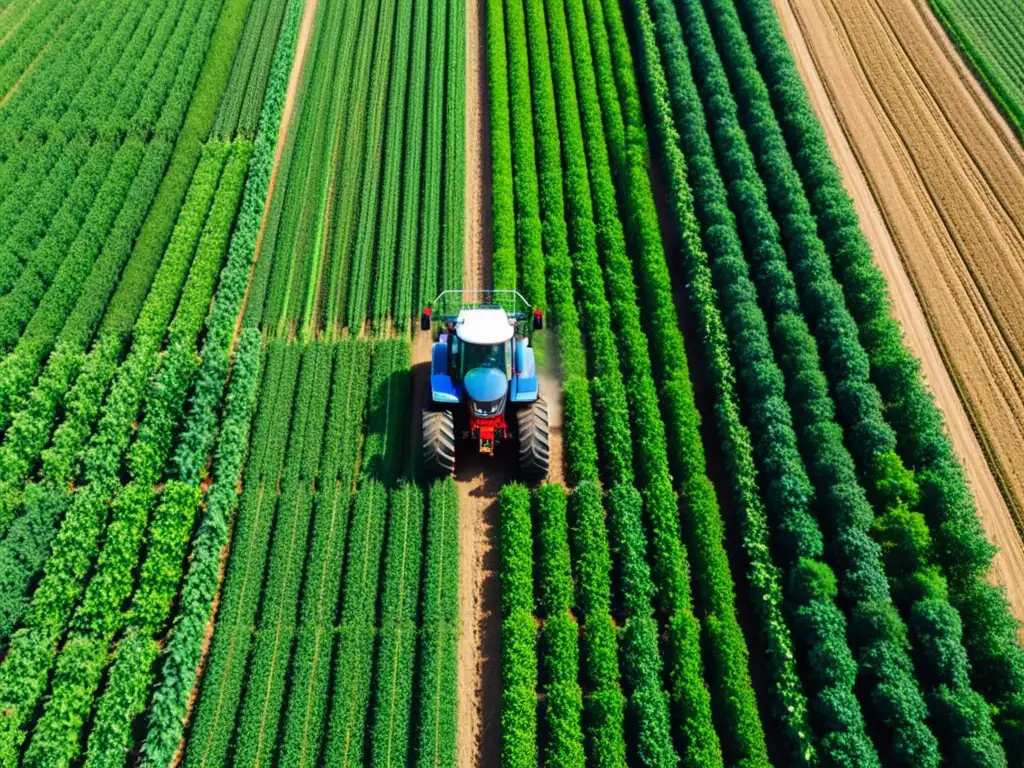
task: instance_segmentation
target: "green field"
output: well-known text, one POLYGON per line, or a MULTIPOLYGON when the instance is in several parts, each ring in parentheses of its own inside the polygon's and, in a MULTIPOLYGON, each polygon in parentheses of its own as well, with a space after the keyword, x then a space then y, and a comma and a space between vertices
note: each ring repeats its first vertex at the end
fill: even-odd
MULTIPOLYGON (((457 766, 468 752, 504 766, 1008 766, 1024 764, 1024 647, 1004 593, 988 579, 992 558, 963 470, 901 330, 770 0, 102 0, 0 0, 0 767, 457 766), (417 404, 429 378, 416 316, 441 290, 462 288, 467 232, 494 246, 478 256, 495 289, 517 289, 544 312, 543 398, 559 406, 557 482, 526 485, 487 457, 450 477, 427 477, 420 454, 417 404)), ((1016 0, 930 0, 968 60, 1019 129, 1024 91, 1024 17, 1016 0)))
POLYGON ((929 4, 955 44, 1024 142, 1024 6, 1016 0, 929 0, 929 4))

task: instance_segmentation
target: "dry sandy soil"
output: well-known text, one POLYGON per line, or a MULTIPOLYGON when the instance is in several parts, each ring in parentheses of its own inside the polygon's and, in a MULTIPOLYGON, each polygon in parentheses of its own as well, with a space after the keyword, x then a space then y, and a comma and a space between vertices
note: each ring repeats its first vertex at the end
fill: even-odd
POLYGON ((962 62, 922 0, 774 0, 787 37, 879 263, 888 280, 895 310, 912 351, 923 361, 924 374, 945 415, 956 450, 964 462, 988 536, 1000 547, 992 574, 1006 589, 1017 616, 1024 620, 1024 551, 1018 529, 1024 514, 1024 151, 962 62))

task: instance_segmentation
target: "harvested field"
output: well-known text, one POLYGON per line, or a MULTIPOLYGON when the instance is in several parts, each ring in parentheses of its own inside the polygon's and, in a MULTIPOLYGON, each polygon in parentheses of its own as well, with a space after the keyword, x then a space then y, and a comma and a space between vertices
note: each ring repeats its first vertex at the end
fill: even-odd
POLYGON ((1007 588, 1018 616, 1024 617, 1024 560, 1019 537, 1024 506, 1024 316, 1019 299, 1024 283, 1024 155, 1007 125, 958 58, 923 2, 886 4, 865 0, 842 3, 820 0, 799 4, 781 0, 775 3, 835 154, 842 159, 847 141, 856 163, 843 165, 848 188, 855 197, 869 237, 888 278, 897 311, 949 423, 958 453, 964 459, 988 534, 1001 550, 996 561, 996 576, 1007 588), (913 289, 938 348, 933 350, 923 334, 913 334, 915 301, 904 294, 913 289), (961 406, 943 380, 945 373, 936 356, 943 360, 975 434, 958 417, 961 406), (886 227, 870 226, 875 205, 886 227), (850 179, 862 171, 866 188, 850 179), (900 281, 900 266, 910 281, 900 281), (1002 495, 994 493, 992 475, 1002 495))

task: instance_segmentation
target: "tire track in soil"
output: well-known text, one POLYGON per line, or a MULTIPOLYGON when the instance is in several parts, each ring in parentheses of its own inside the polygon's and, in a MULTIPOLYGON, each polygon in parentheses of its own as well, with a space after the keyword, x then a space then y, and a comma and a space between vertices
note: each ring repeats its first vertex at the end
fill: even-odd
MULTIPOLYGON (((500 759, 500 602, 497 492, 508 478, 508 451, 499 450, 498 455, 486 456, 464 449, 457 461, 459 566, 458 597, 459 614, 458 649, 457 765, 462 766, 497 766, 500 759)), ((466 72, 466 163, 464 289, 477 290, 492 286, 490 124, 486 50, 486 0, 465 0, 466 72)))
POLYGON ((964 464, 986 533, 998 547, 991 578, 1004 586, 1016 616, 1024 620, 1024 555, 1019 530, 1024 502, 1024 396, 1024 318, 1019 299, 1024 281, 1024 262, 1020 259, 1024 212, 1024 154, 994 106, 985 97, 921 2, 884 4, 869 0, 775 0, 775 5, 794 56, 877 261, 888 282, 894 312, 903 327, 906 343, 921 361, 925 379, 944 415, 956 452, 964 464))

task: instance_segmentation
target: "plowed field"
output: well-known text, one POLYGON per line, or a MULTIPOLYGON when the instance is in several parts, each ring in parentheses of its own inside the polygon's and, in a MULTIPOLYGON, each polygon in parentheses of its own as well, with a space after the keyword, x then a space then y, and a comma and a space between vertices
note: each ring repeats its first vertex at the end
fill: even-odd
POLYGON ((775 0, 785 31, 871 243, 888 279, 896 311, 914 351, 923 361, 926 378, 945 414, 957 450, 964 461, 988 534, 1001 550, 995 561, 995 577, 1005 585, 1018 617, 1024 618, 1024 554, 1019 533, 1024 517, 1024 255, 1024 153, 1006 124, 970 75, 923 1, 880 2, 876 0, 775 0))

